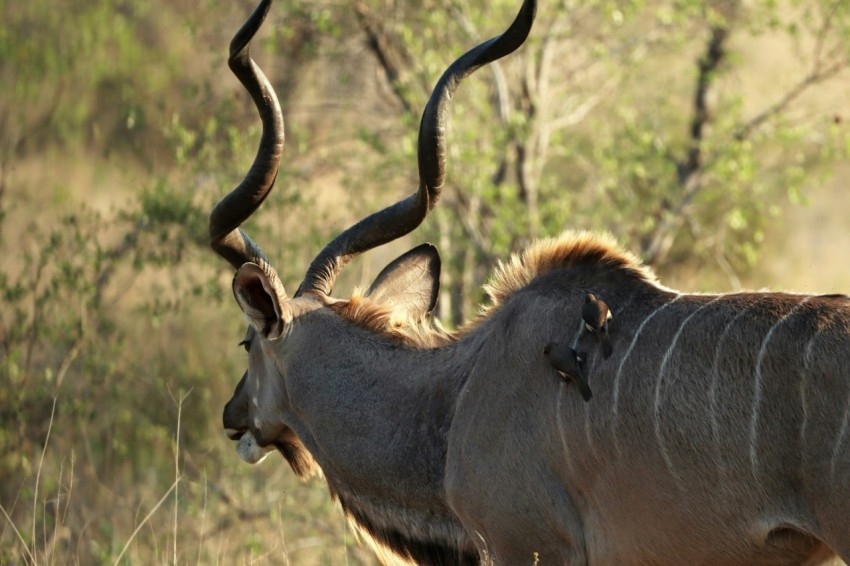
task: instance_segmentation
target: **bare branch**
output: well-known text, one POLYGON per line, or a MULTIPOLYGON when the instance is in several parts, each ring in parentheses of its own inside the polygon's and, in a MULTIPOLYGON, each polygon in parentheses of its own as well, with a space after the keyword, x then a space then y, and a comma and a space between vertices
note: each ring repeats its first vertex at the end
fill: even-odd
POLYGON ((559 115, 548 122, 549 129, 554 132, 576 125, 582 121, 595 109, 605 96, 612 91, 614 87, 618 82, 617 78, 611 77, 598 87, 594 93, 588 96, 582 101, 577 104, 571 102, 571 110, 560 112, 559 115))
POLYGON ((361 26, 367 37, 367 45, 374 55, 378 63, 384 72, 391 89, 406 114, 415 114, 414 105, 409 99, 402 84, 400 66, 396 61, 407 58, 397 47, 393 47, 383 26, 380 18, 374 16, 364 3, 358 1, 354 8, 361 26))
POLYGON ((826 11, 822 22, 816 33, 815 42, 812 52, 811 68, 806 75, 777 101, 763 110, 736 130, 733 137, 737 142, 746 139, 756 130, 772 118, 780 114, 806 91, 810 88, 833 77, 848 66, 848 60, 839 56, 844 48, 843 44, 826 51, 826 42, 834 23, 834 19, 843 0, 836 0, 826 11))
POLYGON ((492 247, 489 242, 489 238, 481 231, 480 227, 481 209, 482 205, 481 200, 477 197, 472 197, 476 200, 474 203, 465 192, 453 186, 449 194, 456 204, 449 208, 456 214, 459 224, 468 240, 472 243, 478 253, 489 259, 493 258, 492 247))
POLYGON ((553 118, 558 114, 552 110, 552 80, 556 59, 564 51, 561 49, 569 22, 568 16, 561 15, 550 22, 541 42, 536 64, 526 66, 527 70, 521 82, 522 96, 521 100, 523 113, 527 116, 528 130, 523 138, 512 140, 517 163, 516 171, 519 197, 525 203, 528 214, 528 226, 527 233, 534 238, 540 233, 541 223, 539 204, 539 190, 540 180, 547 158, 553 131, 553 118))
POLYGON ((705 128, 711 119, 707 101, 708 91, 714 79, 716 71, 725 56, 725 46, 728 36, 728 29, 724 26, 712 27, 709 41, 705 53, 698 63, 699 71, 697 81, 690 132, 691 144, 687 158, 679 172, 681 185, 686 185, 689 177, 698 171, 702 166, 702 149, 705 128))
POLYGON ((793 102, 811 87, 820 83, 834 76, 847 67, 847 61, 841 61, 820 69, 815 69, 807 75, 793 87, 779 100, 755 116, 736 130, 733 137, 737 141, 745 140, 757 129, 772 118, 780 114, 793 102))
MULTIPOLYGON (((497 111, 496 113, 501 123, 506 124, 510 119, 512 107, 507 82, 504 71, 500 62, 496 61, 489 66, 493 75, 496 97, 494 103, 497 111)), ((460 7, 457 2, 453 2, 450 6, 450 10, 457 19, 464 31, 471 40, 475 42, 481 42, 482 38, 472 23, 460 7)))
POLYGON ((644 238, 641 252, 647 264, 655 264, 663 260, 671 246, 674 232, 684 222, 687 208, 702 188, 701 174, 704 169, 703 147, 706 127, 712 119, 707 99, 718 69, 725 58, 729 30, 728 21, 712 26, 705 51, 698 61, 698 70, 690 128, 690 141, 686 157, 682 160, 674 159, 677 170, 677 179, 681 192, 676 204, 666 200, 662 202, 656 214, 659 219, 653 231, 644 238))
POLYGON ((641 253, 647 263, 651 265, 662 262, 672 246, 676 230, 689 219, 689 208, 693 200, 703 187, 701 169, 689 176, 678 200, 675 205, 665 199, 657 213, 659 219, 654 230, 644 241, 641 253))

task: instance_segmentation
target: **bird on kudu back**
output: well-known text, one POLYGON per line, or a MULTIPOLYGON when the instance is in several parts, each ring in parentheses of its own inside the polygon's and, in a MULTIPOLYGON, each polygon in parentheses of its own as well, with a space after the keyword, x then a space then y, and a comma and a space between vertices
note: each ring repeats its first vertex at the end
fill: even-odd
POLYGON ((564 381, 571 380, 576 383, 582 396, 585 401, 589 401, 592 397, 592 392, 582 370, 585 357, 577 352, 572 348, 566 345, 557 343, 550 343, 544 349, 544 353, 564 381))
POLYGON ((585 302, 582 308, 582 316, 587 330, 597 338, 603 349, 603 353, 605 360, 612 355, 613 349, 608 331, 608 326, 609 322, 613 317, 608 305, 602 300, 598 298, 592 293, 588 293, 585 298, 585 302))

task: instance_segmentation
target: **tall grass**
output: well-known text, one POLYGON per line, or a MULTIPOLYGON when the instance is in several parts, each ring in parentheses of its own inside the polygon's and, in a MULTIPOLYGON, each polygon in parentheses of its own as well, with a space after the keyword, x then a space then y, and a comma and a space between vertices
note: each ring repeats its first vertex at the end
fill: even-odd
POLYGON ((4 523, 0 532, 0 562, 7 564, 47 565, 66 564, 373 564, 374 560, 369 553, 353 545, 341 512, 332 506, 322 484, 295 484, 283 470, 272 470, 268 479, 280 482, 278 490, 273 487, 253 492, 270 470, 235 474, 242 479, 211 487, 207 471, 193 480, 182 468, 191 457, 177 442, 184 424, 182 406, 189 397, 185 394, 176 401, 177 418, 174 424, 173 480, 161 494, 155 494, 157 482, 126 486, 125 493, 112 493, 110 503, 84 480, 75 479, 76 460, 72 457, 69 473, 64 464, 66 450, 55 444, 54 428, 60 429, 68 423, 57 420, 55 411, 42 447, 42 456, 30 480, 31 489, 21 489, 10 508, 0 505, 4 523), (52 489, 44 489, 42 485, 55 471, 56 477, 52 489), (219 491, 221 501, 214 505, 210 499, 210 491, 219 491), (162 513, 170 499, 172 503, 172 513, 162 513), (135 506, 134 512, 124 515, 132 500, 135 506), (92 516, 100 517, 102 525, 93 524, 92 516), (238 485, 246 480, 250 487, 238 485))

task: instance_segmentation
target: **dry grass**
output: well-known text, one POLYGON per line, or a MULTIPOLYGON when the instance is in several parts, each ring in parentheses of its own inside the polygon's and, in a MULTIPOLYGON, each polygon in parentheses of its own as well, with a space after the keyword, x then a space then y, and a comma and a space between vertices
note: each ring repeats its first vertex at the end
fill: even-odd
MULTIPOLYGON (((175 424, 174 481, 157 497, 154 485, 125 485, 125 493, 111 492, 107 502, 100 491, 104 486, 94 486, 85 478, 92 470, 76 472, 81 463, 72 458, 70 474, 65 470, 64 454, 66 450, 51 443, 50 434, 44 440, 42 457, 31 481, 32 490, 29 498, 23 488, 10 510, 0 505, 4 523, 0 531, 0 563, 36 565, 101 563, 106 564, 375 564, 370 554, 356 545, 340 510, 330 505, 326 491, 321 484, 296 484, 280 459, 276 470, 258 469, 240 475, 242 479, 213 485, 206 471, 201 478, 182 469, 189 462, 176 446, 185 396, 177 402, 178 419, 175 424), (38 488, 55 471, 54 486, 51 490, 38 488), (173 503, 171 516, 164 511, 170 498, 173 503), (253 490, 268 481, 275 486, 253 490), (57 469, 55 458, 62 459, 57 469), (92 516, 100 517, 98 526, 92 516)), ((50 430, 65 423, 51 419, 50 430)))

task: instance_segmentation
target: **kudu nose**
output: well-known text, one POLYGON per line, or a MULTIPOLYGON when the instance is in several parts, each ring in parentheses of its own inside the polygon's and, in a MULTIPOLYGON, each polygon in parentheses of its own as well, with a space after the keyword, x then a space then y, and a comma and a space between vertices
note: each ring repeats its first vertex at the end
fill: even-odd
POLYGON ((246 462, 250 464, 256 464, 263 460, 274 450, 274 446, 270 445, 261 445, 257 440, 254 434, 250 431, 241 436, 236 446, 236 450, 239 456, 246 462))
POLYGON ((249 415, 247 397, 244 393, 244 384, 246 380, 247 372, 243 376, 236 388, 232 397, 225 405, 222 416, 222 422, 225 433, 229 439, 238 441, 249 429, 249 415))
POLYGON ((226 404, 222 417, 222 422, 225 433, 230 440, 239 440, 243 434, 249 430, 248 423, 248 417, 247 410, 239 410, 238 404, 234 403, 236 397, 226 404))

